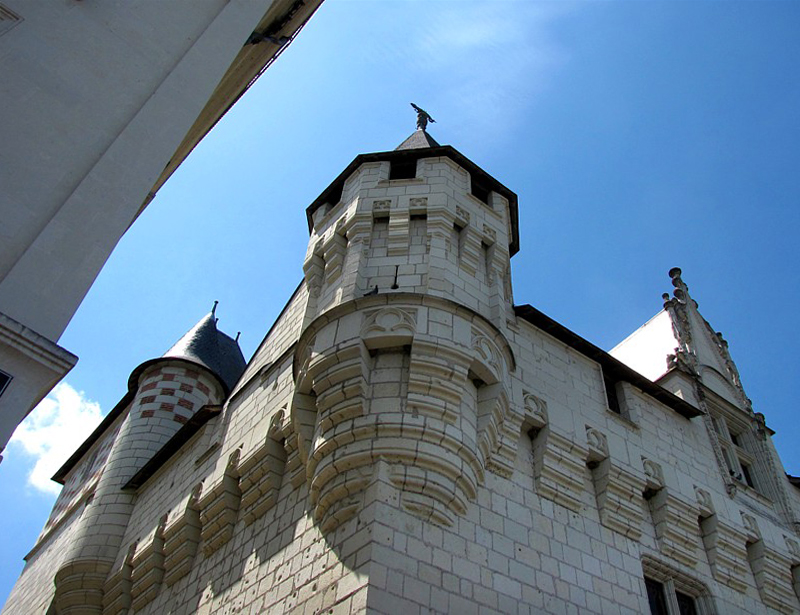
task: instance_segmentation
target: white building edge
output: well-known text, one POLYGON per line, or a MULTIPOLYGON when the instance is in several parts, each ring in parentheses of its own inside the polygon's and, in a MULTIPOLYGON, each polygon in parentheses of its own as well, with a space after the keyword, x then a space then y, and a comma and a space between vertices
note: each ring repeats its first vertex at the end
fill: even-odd
POLYGON ((0 5, 0 62, 3 86, 0 91, 4 120, 0 135, 0 216, 0 453, 21 420, 75 364, 78 359, 57 342, 119 239, 182 161, 227 110, 286 47, 318 7, 322 0, 194 0, 190 2, 162 2, 147 0, 73 0, 47 1, 1 0, 0 5))
POLYGON ((212 312, 164 356, 134 369, 125 397, 54 478, 65 486, 3 613, 493 613, 736 614, 797 613, 800 609, 800 495, 782 468, 762 415, 753 413, 723 339, 701 318, 678 269, 670 271, 674 292, 664 296, 664 310, 609 355, 529 305, 513 304, 509 263, 518 248, 516 195, 449 145, 441 146, 420 129, 394 151, 359 155, 308 209, 310 238, 302 282, 245 368, 234 341, 217 331, 212 312))

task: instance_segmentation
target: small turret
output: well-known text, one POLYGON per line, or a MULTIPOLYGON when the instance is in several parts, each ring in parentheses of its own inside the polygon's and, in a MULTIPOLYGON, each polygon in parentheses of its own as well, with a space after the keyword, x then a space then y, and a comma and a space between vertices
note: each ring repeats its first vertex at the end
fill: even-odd
POLYGON ((129 379, 129 393, 133 398, 126 417, 115 440, 93 498, 83 515, 70 551, 56 575, 56 592, 55 603, 59 613, 102 613, 104 582, 116 558, 134 505, 135 491, 126 489, 126 484, 202 406, 222 404, 244 370, 245 361, 237 342, 217 329, 216 302, 214 308, 161 357, 144 362, 133 371, 129 379))

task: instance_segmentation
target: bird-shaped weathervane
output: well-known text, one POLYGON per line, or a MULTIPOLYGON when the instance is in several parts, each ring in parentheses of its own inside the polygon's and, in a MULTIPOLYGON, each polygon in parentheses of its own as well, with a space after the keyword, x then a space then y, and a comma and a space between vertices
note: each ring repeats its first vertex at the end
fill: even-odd
POLYGON ((417 113, 417 124, 416 122, 417 129, 425 130, 429 121, 432 123, 436 123, 436 121, 425 111, 413 103, 410 103, 412 107, 417 113))

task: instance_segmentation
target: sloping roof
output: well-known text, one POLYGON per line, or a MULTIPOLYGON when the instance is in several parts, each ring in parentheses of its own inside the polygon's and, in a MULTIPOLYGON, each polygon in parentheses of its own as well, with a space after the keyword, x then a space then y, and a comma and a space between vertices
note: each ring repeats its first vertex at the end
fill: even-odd
POLYGON ((395 150, 396 151, 400 150, 424 148, 440 147, 440 144, 433 139, 424 129, 418 129, 399 145, 395 150))
POLYGON ((128 391, 117 404, 104 418, 98 426, 54 475, 51 479, 63 484, 69 472, 128 406, 134 398, 137 390, 139 377, 147 367, 166 359, 175 359, 185 361, 208 369, 218 380, 227 396, 244 371, 246 363, 237 341, 217 329, 216 320, 213 309, 174 344, 162 357, 146 361, 134 369, 128 381, 128 391))
POLYGON ((152 364, 164 359, 175 359, 184 360, 204 367, 214 374, 223 386, 226 395, 230 392, 245 369, 246 363, 237 341, 217 329, 214 310, 202 319, 173 345, 162 357, 144 362, 133 371, 129 380, 129 388, 133 389, 137 386, 139 377, 144 370, 152 364))

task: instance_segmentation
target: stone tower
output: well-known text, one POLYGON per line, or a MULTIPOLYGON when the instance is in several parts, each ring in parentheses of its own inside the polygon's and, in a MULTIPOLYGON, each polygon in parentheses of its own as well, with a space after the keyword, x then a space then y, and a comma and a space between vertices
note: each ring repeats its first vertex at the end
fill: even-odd
POLYGON ((676 293, 665 297, 665 309, 615 350, 623 363, 529 305, 513 305, 509 262, 519 246, 517 196, 455 149, 440 145, 421 127, 395 150, 359 155, 307 209, 310 237, 301 283, 245 368, 235 342, 217 331, 213 312, 165 356, 134 369, 126 396, 55 477, 67 485, 3 613, 304 613, 465 613, 590 613, 686 615, 794 613, 800 611, 800 479, 785 476, 762 415, 754 413, 724 341, 699 314, 678 269, 670 273, 676 293))

